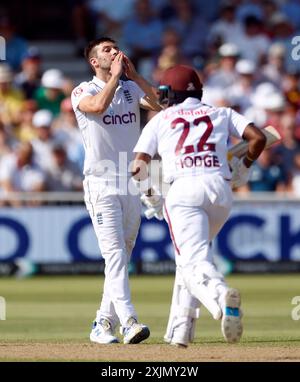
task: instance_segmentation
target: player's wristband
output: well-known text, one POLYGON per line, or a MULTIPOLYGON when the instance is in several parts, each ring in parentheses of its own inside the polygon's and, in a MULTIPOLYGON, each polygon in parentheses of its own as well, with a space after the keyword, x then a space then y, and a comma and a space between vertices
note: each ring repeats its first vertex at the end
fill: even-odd
POLYGON ((137 180, 134 178, 133 177, 133 181, 135 185, 139 190, 142 193, 148 191, 151 187, 151 180, 148 176, 146 179, 142 180, 137 180))

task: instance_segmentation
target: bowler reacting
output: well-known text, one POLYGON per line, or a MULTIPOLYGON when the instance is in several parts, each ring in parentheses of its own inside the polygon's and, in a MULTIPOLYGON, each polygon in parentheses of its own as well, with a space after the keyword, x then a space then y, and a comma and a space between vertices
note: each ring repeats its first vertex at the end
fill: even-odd
POLYGON ((128 276, 128 264, 136 239, 140 223, 141 205, 138 195, 131 195, 127 190, 128 166, 133 158, 133 149, 138 139, 140 131, 140 105, 150 110, 161 110, 156 101, 156 92, 142 77, 138 75, 132 63, 118 48, 114 40, 105 37, 93 41, 86 47, 85 56, 95 72, 93 79, 89 82, 84 82, 74 89, 72 96, 72 104, 82 135, 85 151, 84 174, 84 195, 86 206, 91 218, 101 252, 105 262, 105 277, 102 301, 97 313, 90 336, 90 341, 102 344, 115 343, 119 342, 115 334, 116 326, 121 323, 121 332, 124 344, 132 344, 141 342, 149 336, 150 332, 147 326, 138 323, 136 313, 131 301, 128 276), (124 154, 126 159, 127 163, 119 163, 119 154, 124 154), (123 82, 120 78, 123 71, 130 80, 123 82))

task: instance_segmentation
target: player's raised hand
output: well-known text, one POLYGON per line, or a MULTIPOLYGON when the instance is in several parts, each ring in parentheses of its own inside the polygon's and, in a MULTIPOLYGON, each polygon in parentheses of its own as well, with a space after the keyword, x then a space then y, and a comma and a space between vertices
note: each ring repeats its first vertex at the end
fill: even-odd
POLYGON ((138 76, 138 74, 131 60, 124 54, 123 54, 124 72, 128 79, 130 79, 134 81, 138 76))
POLYGON ((123 69, 123 62, 124 56, 122 52, 119 52, 115 57, 113 61, 112 62, 110 70, 112 76, 119 77, 121 76, 123 69))

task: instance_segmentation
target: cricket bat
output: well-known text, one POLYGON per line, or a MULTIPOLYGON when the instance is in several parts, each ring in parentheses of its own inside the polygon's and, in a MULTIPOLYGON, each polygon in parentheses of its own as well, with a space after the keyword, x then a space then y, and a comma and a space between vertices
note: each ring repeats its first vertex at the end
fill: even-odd
MULTIPOLYGON (((242 158, 247 153, 248 147, 248 142, 244 140, 228 149, 228 155, 227 153, 228 161, 230 161, 233 157, 242 158)), ((273 126, 270 125, 265 128, 260 130, 263 132, 267 139, 265 149, 269 148, 271 146, 275 143, 280 141, 281 140, 281 136, 278 132, 273 126)))

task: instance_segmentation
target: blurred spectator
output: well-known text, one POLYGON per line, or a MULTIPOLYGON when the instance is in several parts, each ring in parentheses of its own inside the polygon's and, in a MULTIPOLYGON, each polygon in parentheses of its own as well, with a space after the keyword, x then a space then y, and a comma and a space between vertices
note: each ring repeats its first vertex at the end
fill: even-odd
POLYGON ((153 82, 157 85, 159 84, 161 75, 163 71, 169 68, 178 64, 190 64, 190 61, 184 56, 180 47, 181 42, 180 37, 176 30, 172 29, 173 28, 169 28, 164 31, 162 41, 163 46, 159 55, 157 59, 157 64, 154 68, 152 72, 152 77, 151 82, 153 82))
POLYGON ((54 144, 58 143, 58 140, 52 129, 53 115, 49 110, 44 109, 36 112, 33 117, 33 124, 36 130, 37 137, 32 141, 32 145, 34 150, 34 155, 35 161, 39 166, 45 170, 48 170, 52 165, 52 150, 54 144))
MULTIPOLYGON (((106 14, 110 19, 115 20, 123 21, 127 19, 132 13, 134 5, 137 0, 122 0, 122 2, 118 2, 117 0, 89 0, 90 7, 96 11, 106 14)), ((151 5, 152 7, 152 0, 150 0, 151 5)))
POLYGON ((62 94, 63 92, 64 97, 70 97, 73 90, 75 86, 74 81, 70 78, 64 77, 62 89, 62 94))
POLYGON ((75 163, 78 168, 83 169, 84 155, 84 149, 82 143, 82 139, 81 135, 72 106, 70 98, 67 98, 62 101, 61 106, 61 112, 58 118, 55 119, 52 126, 55 133, 59 138, 59 141, 63 143, 66 150, 67 156, 71 161, 75 163))
POLYGON ((76 48, 76 54, 81 57, 82 57, 84 51, 85 45, 86 47, 88 41, 93 38, 95 34, 94 27, 92 20, 92 16, 90 14, 88 7, 88 0, 68 0, 70 8, 71 20, 72 28, 74 36, 74 44, 76 48))
POLYGON ((250 179, 248 185, 243 187, 243 190, 249 190, 255 192, 286 191, 286 180, 285 175, 283 169, 279 165, 274 163, 272 153, 273 152, 269 149, 263 151, 259 158, 254 163, 252 166, 253 167, 250 179))
POLYGON ((283 77, 282 84, 281 82, 282 89, 287 100, 291 105, 293 105, 296 110, 299 110, 300 106, 300 68, 297 70, 285 73, 283 77))
POLYGON ((19 90, 15 89, 12 84, 13 82, 13 74, 10 68, 7 64, 0 64, 0 121, 7 125, 12 125, 18 123, 22 107, 22 103, 24 98, 23 93, 19 90))
POLYGON ((47 186, 49 191, 82 191, 82 180, 81 170, 72 162, 68 158, 64 146, 60 144, 55 144, 52 149, 52 164, 48 171, 47 182, 47 186))
POLYGON ((64 85, 64 79, 63 75, 61 71, 57 69, 48 69, 43 75, 41 79, 41 83, 42 87, 39 88, 35 93, 34 98, 37 102, 39 109, 44 109, 48 110, 55 116, 59 115, 60 109, 60 105, 62 101, 65 97, 62 90, 64 85))
POLYGON ((182 56, 180 48, 176 46, 165 46, 167 47, 163 48, 161 53, 158 58, 157 63, 157 67, 154 69, 153 74, 153 78, 156 84, 158 84, 162 74, 165 70, 169 68, 178 64, 186 64, 189 62, 182 56))
POLYGON ((100 36, 102 35, 109 36, 120 43, 120 49, 124 49, 123 44, 122 25, 132 15, 134 6, 136 0, 90 0, 88 2, 88 6, 95 20, 96 35, 100 36))
POLYGON ((237 18, 243 23, 247 17, 252 17, 252 16, 259 20, 263 20, 263 10, 261 6, 262 1, 260 0, 243 0, 245 1, 241 1, 239 7, 238 5, 237 14, 237 18))
POLYGON ((265 127, 269 124, 272 124, 280 130, 280 117, 285 105, 285 100, 282 94, 278 90, 272 83, 266 82, 267 83, 262 83, 257 86, 254 93, 251 98, 252 106, 248 108, 245 112, 245 116, 249 119, 253 121, 258 127, 265 127))
POLYGON ((262 28, 262 24, 261 20, 254 16, 247 16, 244 20, 244 33, 239 35, 235 35, 234 42, 238 47, 241 53, 241 57, 253 61, 256 65, 261 64, 264 60, 270 44, 270 40, 263 34, 262 28))
POLYGON ((6 43, 6 61, 9 65, 14 71, 19 71, 22 59, 27 51, 27 43, 25 39, 16 35, 15 26, 12 21, 8 16, 0 16, 0 36, 4 38, 6 43))
POLYGON ((277 92, 277 93, 272 94, 269 98, 266 105, 265 106, 266 118, 266 122, 264 127, 270 125, 276 128, 282 137, 283 136, 282 125, 282 117, 285 109, 286 103, 285 99, 282 94, 282 93, 277 92))
MULTIPOLYGON (((169 11, 170 10, 166 9, 170 7, 170 0, 150 0, 150 3, 152 8, 155 13, 160 19, 164 21, 168 19, 169 15, 169 11)), ((135 3, 136 0, 134 0, 135 3)), ((196 0, 198 1, 200 0, 196 0)))
POLYGON ((4 125, 0 120, 0 165, 1 163, 1 159, 5 156, 10 152, 12 147, 13 141, 11 138, 11 137, 6 130, 4 125))
POLYGON ((241 113, 244 114, 247 109, 251 106, 251 98, 253 97, 255 89, 255 79, 256 67, 253 62, 248 60, 242 59, 237 62, 236 67, 236 71, 238 74, 238 78, 236 82, 228 90, 228 99, 230 99, 231 105, 241 113))
POLYGON ((294 162, 294 158, 297 153, 300 152, 300 144, 295 138, 295 119, 290 115, 286 114, 282 116, 280 123, 281 127, 281 133, 282 139, 280 143, 274 149, 274 159, 276 156, 276 161, 283 169, 285 173, 285 177, 290 180, 291 176, 291 167, 294 162))
POLYGON ((261 6, 263 12, 263 16, 262 19, 264 23, 264 27, 266 32, 269 33, 270 31, 269 24, 269 20, 271 19, 273 15, 279 11, 278 2, 277 0, 273 1, 274 0, 263 0, 261 6))
POLYGON ((219 57, 220 55, 219 65, 218 69, 207 78, 206 85, 207 86, 215 88, 220 88, 224 89, 234 84, 237 79, 237 74, 235 68, 239 55, 239 51, 236 45, 232 44, 223 44, 219 49, 219 57))
POLYGON ((281 84, 283 79, 283 77, 285 70, 285 64, 284 66, 285 58, 285 48, 283 44, 279 43, 273 43, 269 48, 267 60, 266 64, 262 68, 261 72, 263 81, 271 82, 279 89, 281 88, 281 84))
POLYGON ((37 106, 36 101, 28 99, 30 100, 25 100, 22 105, 22 108, 20 114, 20 120, 18 124, 16 126, 14 130, 14 135, 17 140, 24 142, 31 142, 35 137, 36 139, 36 132, 33 126, 32 121, 34 113, 37 111, 37 106))
POLYGON ((300 29, 300 5, 299 0, 291 0, 287 1, 284 1, 282 5, 281 6, 281 10, 283 13, 287 18, 293 25, 295 29, 300 29))
POLYGON ((34 47, 30 47, 26 53, 22 60, 22 70, 15 78, 15 82, 16 86, 20 88, 24 94, 27 99, 32 99, 36 90, 40 87, 41 67, 41 57, 38 49, 34 47))
POLYGON ((158 58, 158 67, 163 71, 169 68, 178 64, 187 64, 188 60, 187 60, 182 56, 181 51, 179 47, 173 46, 166 46, 162 51, 159 57, 158 58))
POLYGON ((230 1, 222 3, 220 11, 220 16, 211 26, 209 36, 209 42, 217 41, 221 41, 223 43, 233 43, 236 36, 243 34, 243 28, 241 23, 237 20, 236 15, 236 6, 233 1, 231 2, 230 1))
POLYGON ((285 69, 288 71, 295 70, 299 67, 299 63, 293 59, 292 51, 294 47, 291 43, 293 36, 297 34, 293 26, 289 20, 284 14, 280 13, 275 13, 270 20, 272 31, 272 36, 273 42, 278 42, 284 45, 285 49, 285 69))
POLYGON ((149 0, 136 0, 135 9, 134 14, 124 23, 124 27, 122 33, 124 37, 124 42, 131 58, 136 67, 140 72, 139 64, 141 59, 146 58, 151 60, 151 57, 158 54, 161 47, 161 42, 163 30, 163 25, 159 19, 155 16, 150 4, 149 0))
POLYGON ((223 44, 219 49, 219 54, 220 58, 217 67, 209 73, 207 73, 207 77, 205 81, 204 91, 203 96, 203 102, 215 106, 222 106, 225 101, 226 104, 226 100, 228 95, 226 92, 229 87, 233 85, 237 81, 238 75, 235 68, 239 56, 239 52, 237 47, 233 44, 223 44))
MULTIPOLYGON (((15 152, 6 156, 1 162, 0 171, 0 185, 5 192, 9 194, 11 192, 40 192, 45 190, 45 174, 33 160, 33 152, 32 145, 28 142, 24 143, 20 143, 17 147, 15 152)), ((17 206, 21 204, 21 200, 12 200, 8 203, 17 206)))
MULTIPOLYGON (((211 23, 213 21, 218 17, 218 10, 226 0, 209 0, 211 1, 203 0, 193 0, 193 4, 195 8, 197 11, 197 13, 202 15, 204 19, 211 23)), ((235 0, 233 0, 234 3, 235 0)))
POLYGON ((195 11, 190 0, 173 0, 172 3, 175 11, 175 15, 168 21, 167 26, 177 31, 180 36, 181 40, 181 47, 183 55, 191 59, 199 56, 203 56, 206 54, 207 38, 207 34, 203 33, 203 31, 208 30, 208 25, 206 21, 199 15, 195 11))

